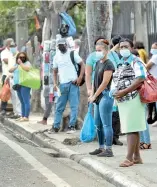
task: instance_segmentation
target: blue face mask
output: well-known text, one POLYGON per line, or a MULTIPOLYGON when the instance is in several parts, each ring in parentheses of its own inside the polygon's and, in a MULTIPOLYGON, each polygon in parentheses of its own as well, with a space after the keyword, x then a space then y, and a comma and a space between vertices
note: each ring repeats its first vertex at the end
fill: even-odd
POLYGON ((153 55, 156 55, 157 53, 157 49, 151 49, 150 53, 153 55))
POLYGON ((12 47, 11 46, 10 51, 12 54, 16 54, 17 51, 16 47, 12 47))
POLYGON ((97 51, 95 52, 96 58, 96 59, 100 60, 104 58, 104 55, 102 51, 97 51))
POLYGON ((120 50, 120 52, 121 56, 125 58, 129 57, 131 53, 129 49, 124 49, 120 50))

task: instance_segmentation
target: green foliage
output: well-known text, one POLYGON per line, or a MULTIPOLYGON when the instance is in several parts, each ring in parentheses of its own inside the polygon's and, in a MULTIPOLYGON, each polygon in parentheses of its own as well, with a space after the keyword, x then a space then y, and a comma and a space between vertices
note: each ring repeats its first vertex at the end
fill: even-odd
POLYGON ((35 28, 34 21, 34 10, 39 7, 39 2, 37 1, 30 1, 20 0, 18 1, 0 1, 0 18, 1 16, 0 23, 0 36, 2 39, 8 37, 6 36, 10 35, 14 36, 15 34, 15 14, 16 8, 21 7, 25 7, 27 9, 28 17, 28 21, 29 33, 30 33, 34 32, 35 28))
POLYGON ((119 14, 121 10, 120 9, 120 2, 116 1, 113 3, 113 13, 115 14, 119 14))

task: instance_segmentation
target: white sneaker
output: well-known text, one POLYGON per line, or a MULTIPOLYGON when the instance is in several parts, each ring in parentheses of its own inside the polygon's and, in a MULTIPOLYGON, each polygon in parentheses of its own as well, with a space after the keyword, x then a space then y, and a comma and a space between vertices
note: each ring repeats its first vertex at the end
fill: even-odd
POLYGON ((68 131, 65 133, 70 134, 72 134, 76 132, 75 128, 73 127, 69 127, 68 131))

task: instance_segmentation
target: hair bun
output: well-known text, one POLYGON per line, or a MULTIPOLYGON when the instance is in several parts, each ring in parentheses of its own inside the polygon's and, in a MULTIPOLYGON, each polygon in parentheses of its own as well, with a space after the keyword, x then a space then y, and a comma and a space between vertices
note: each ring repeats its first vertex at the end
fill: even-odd
POLYGON ((107 45, 109 45, 109 41, 107 40, 103 40, 103 42, 107 45))

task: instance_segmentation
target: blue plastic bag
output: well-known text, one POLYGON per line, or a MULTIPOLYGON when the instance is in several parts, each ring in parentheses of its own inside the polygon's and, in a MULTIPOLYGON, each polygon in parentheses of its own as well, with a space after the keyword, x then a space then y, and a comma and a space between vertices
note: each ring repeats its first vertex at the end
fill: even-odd
POLYGON ((88 111, 85 117, 82 129, 81 130, 80 137, 80 141, 83 142, 90 142, 94 140, 96 136, 96 129, 94 121, 92 114, 92 106, 94 105, 90 104, 89 103, 88 111))
POLYGON ((60 13, 61 19, 62 17, 62 22, 69 26, 68 35, 69 36, 75 36, 76 34, 76 26, 71 16, 65 12, 61 12, 63 13, 60 13))

